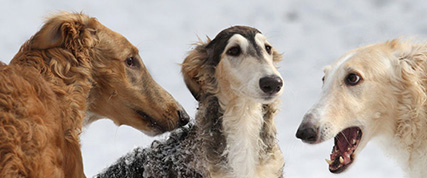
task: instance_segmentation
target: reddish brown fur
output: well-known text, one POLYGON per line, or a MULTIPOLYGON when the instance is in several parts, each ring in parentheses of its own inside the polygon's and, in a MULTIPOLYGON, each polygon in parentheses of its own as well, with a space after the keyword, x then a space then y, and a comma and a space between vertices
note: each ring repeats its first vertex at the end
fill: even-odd
POLYGON ((126 124, 152 135, 156 135, 175 128, 185 123, 188 118, 180 105, 150 77, 138 54, 138 50, 121 35, 108 29, 93 18, 77 13, 63 13, 50 17, 40 31, 24 44, 9 65, 0 64, 0 177, 4 178, 27 177, 52 177, 56 178, 67 177, 73 178, 84 177, 79 140, 79 136, 87 112, 91 112, 89 122, 103 117, 108 117, 118 124, 126 124), (140 64, 135 67, 126 66, 125 59, 132 57, 140 64))

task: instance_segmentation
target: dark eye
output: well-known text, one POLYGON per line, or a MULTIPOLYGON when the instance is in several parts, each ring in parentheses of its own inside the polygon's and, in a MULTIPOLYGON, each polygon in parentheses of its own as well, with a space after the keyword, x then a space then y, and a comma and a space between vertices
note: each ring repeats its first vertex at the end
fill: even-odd
POLYGON ((135 59, 132 57, 130 57, 125 60, 126 64, 130 67, 136 67, 135 59))
POLYGON ((325 78, 325 76, 322 77, 322 82, 324 82, 325 78))
POLYGON ((265 50, 266 50, 268 54, 271 54, 271 51, 272 47, 271 46, 266 44, 265 46, 265 50))
POLYGON ((235 56, 239 56, 241 52, 241 50, 239 46, 234 46, 236 47, 230 47, 232 48, 228 49, 226 53, 227 53, 227 55, 235 56))
POLYGON ((353 86, 356 85, 360 82, 361 78, 358 74, 353 73, 349 73, 351 74, 348 74, 345 80, 346 84, 349 85, 353 86))

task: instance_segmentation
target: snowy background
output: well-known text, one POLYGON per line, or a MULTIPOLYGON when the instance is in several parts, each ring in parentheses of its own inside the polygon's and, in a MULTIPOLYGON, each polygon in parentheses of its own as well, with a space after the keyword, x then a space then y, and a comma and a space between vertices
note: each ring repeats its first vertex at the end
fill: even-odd
MULTIPOLYGON (((190 116, 194 116, 197 103, 187 90, 181 77, 179 64, 191 48, 191 44, 196 41, 198 36, 203 38, 207 35, 213 38, 222 29, 238 24, 256 27, 266 35, 271 44, 284 54, 284 60, 279 64, 281 73, 285 81, 285 89, 281 111, 276 120, 280 145, 286 159, 285 178, 302 178, 337 177, 353 178, 404 177, 401 169, 394 161, 383 154, 374 143, 368 144, 348 171, 339 175, 330 174, 324 159, 329 157, 333 142, 329 141, 318 145, 307 145, 296 139, 294 135, 305 112, 316 100, 321 89, 322 67, 332 62, 348 50, 372 43, 383 42, 390 39, 402 36, 414 36, 423 40, 427 39, 427 1, 370 0, 356 1, 334 0, 313 1, 307 0, 269 1, 195 1, 186 0, 176 1, 148 1, 126 0, 116 1, 106 0, 92 1, 84 0, 74 1, 42 0, 37 2, 26 0, 2 0, 0 8, 0 60, 8 63, 23 43, 39 30, 43 22, 43 17, 57 10, 84 12, 99 19, 104 25, 122 34, 140 49, 142 58, 156 81, 172 94, 186 109, 190 116)), ((137 146, 148 146, 153 139, 131 128, 124 126, 118 127, 108 120, 100 120, 85 129, 81 137, 85 171, 87 176, 91 177, 137 146)), ((154 139, 166 138, 165 134, 154 139)))

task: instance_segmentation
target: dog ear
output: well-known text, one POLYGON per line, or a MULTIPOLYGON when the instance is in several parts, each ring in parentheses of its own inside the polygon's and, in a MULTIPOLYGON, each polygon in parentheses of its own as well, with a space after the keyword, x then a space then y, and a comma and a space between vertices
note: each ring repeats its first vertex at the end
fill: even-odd
POLYGON ((75 46, 79 45, 81 46, 83 45, 88 46, 93 45, 93 41, 92 38, 87 38, 97 33, 94 27, 97 23, 95 18, 90 18, 87 16, 80 13, 74 13, 60 12, 62 13, 50 17, 40 31, 35 34, 29 42, 29 47, 32 49, 47 49, 56 47, 79 48, 75 46))
POLYGON ((395 39, 387 43, 388 45, 392 51, 393 55, 398 58, 399 67, 403 73, 401 74, 405 74, 409 75, 410 73, 414 74, 418 71, 420 72, 424 70, 424 65, 427 59, 427 49, 425 45, 415 44, 414 44, 409 41, 403 41, 400 39, 395 39))
POLYGON ((411 68, 411 70, 419 70, 419 68, 424 66, 423 65, 427 59, 427 49, 425 45, 415 44, 413 44, 409 41, 403 41, 400 39, 395 39, 387 43, 393 51, 393 54, 397 57, 398 57, 400 65, 403 67, 407 66, 411 68))
MULTIPOLYGON (((427 49, 424 44, 414 44, 409 41, 402 42, 399 38, 388 42, 390 48, 392 49, 393 55, 397 57, 399 63, 395 66, 397 72, 394 80, 391 81, 396 82, 395 86, 403 91, 408 94, 405 96, 411 96, 412 102, 412 106, 424 107, 424 104, 427 99, 424 87, 424 80, 426 71, 427 49)), ((414 109, 417 110, 422 110, 420 109, 414 109)))
POLYGON ((204 69, 203 66, 208 57, 207 49, 204 47, 206 47, 206 43, 202 42, 199 38, 199 42, 195 44, 197 46, 193 50, 189 52, 189 54, 185 59, 182 65, 182 69, 181 71, 183 75, 185 83, 187 87, 190 91, 196 100, 199 101, 201 95, 203 91, 202 90, 203 81, 201 79, 202 73, 204 69))
POLYGON ((278 52, 274 47, 272 51, 273 57, 273 62, 278 62, 282 61, 282 54, 278 52))

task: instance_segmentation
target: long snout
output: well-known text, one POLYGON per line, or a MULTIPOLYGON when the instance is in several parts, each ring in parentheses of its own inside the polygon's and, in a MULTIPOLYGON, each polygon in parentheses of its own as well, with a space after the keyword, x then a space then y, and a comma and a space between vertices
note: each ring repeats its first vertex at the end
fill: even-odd
POLYGON ((150 111, 149 109, 150 115, 155 116, 155 121, 157 125, 161 125, 163 131, 170 131, 185 125, 189 122, 190 118, 185 110, 178 101, 176 101, 174 97, 168 92, 164 89, 158 85, 156 91, 153 91, 151 97, 153 101, 150 102, 150 111))
POLYGON ((185 110, 177 100, 167 91, 151 78, 151 76, 147 73, 144 77, 144 81, 138 86, 141 86, 136 97, 137 98, 129 98, 132 102, 132 107, 135 112, 134 119, 128 119, 128 122, 123 122, 123 124, 129 125, 138 129, 149 135, 156 135, 161 134, 168 131, 171 131, 177 128, 185 125, 189 122, 190 118, 185 110))

